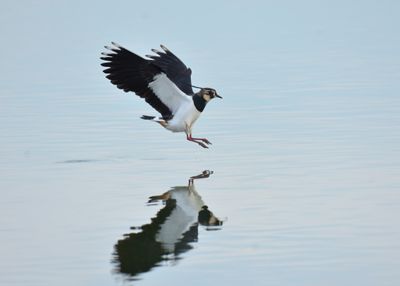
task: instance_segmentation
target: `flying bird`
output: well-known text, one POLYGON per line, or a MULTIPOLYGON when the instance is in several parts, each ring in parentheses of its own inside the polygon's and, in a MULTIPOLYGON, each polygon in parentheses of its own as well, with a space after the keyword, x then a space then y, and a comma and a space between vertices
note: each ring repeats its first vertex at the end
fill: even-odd
POLYGON ((112 46, 104 46, 108 51, 102 53, 102 66, 106 67, 104 72, 109 80, 120 89, 126 92, 133 92, 137 95, 142 98, 156 110, 160 113, 160 116, 152 116, 144 115, 140 118, 150 120, 158 123, 165 128, 173 132, 185 132, 187 140, 194 142, 205 148, 212 143, 208 139, 192 137, 192 131, 193 125, 203 111, 208 102, 215 98, 223 98, 212 88, 203 88, 191 85, 191 75, 192 71, 176 56, 168 49, 164 46, 160 45, 162 51, 152 49, 153 55, 146 55, 147 59, 143 58, 112 41, 112 46), (200 89, 195 94, 192 87, 200 89))

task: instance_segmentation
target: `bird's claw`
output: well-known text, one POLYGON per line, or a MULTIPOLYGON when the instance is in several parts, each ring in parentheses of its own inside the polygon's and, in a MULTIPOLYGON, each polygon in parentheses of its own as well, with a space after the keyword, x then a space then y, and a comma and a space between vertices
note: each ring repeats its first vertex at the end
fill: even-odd
POLYGON ((213 145, 212 144, 208 139, 204 138, 200 140, 204 141, 203 142, 209 145, 213 145))
POLYGON ((210 148, 208 146, 201 142, 199 142, 197 141, 198 144, 204 148, 210 148))

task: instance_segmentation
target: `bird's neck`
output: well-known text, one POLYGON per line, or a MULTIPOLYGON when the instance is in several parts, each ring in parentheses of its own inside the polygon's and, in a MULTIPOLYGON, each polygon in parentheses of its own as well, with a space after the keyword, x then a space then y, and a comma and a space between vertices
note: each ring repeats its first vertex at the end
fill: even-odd
POLYGON ((195 106, 198 111, 201 112, 203 111, 207 103, 207 101, 203 99, 203 98, 200 94, 196 93, 197 94, 194 94, 192 98, 195 106))

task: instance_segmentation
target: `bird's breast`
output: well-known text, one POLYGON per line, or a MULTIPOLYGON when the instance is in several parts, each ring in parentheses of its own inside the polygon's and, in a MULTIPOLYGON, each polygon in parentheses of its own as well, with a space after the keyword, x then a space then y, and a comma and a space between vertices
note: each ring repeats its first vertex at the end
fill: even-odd
POLYGON ((190 130, 190 129, 194 123, 199 117, 201 113, 195 107, 193 103, 194 102, 188 102, 180 107, 174 116, 173 119, 168 122, 168 124, 167 129, 168 129, 174 132, 182 132, 190 130))

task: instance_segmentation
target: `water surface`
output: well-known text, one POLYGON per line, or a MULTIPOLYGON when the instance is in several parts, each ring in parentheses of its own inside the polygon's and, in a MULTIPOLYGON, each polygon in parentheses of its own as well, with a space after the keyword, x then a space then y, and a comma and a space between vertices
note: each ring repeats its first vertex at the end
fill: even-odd
POLYGON ((1 15, 2 52, 0 102, 0 285, 159 285, 164 284, 187 285, 397 285, 399 279, 400 235, 399 218, 400 156, 400 65, 397 2, 352 4, 347 2, 257 3, 200 3, 183 5, 177 2, 155 3, 151 6, 121 1, 118 14, 110 3, 89 4, 68 2, 62 3, 5 2, 1 15), (99 56, 103 45, 115 41, 143 55, 162 43, 178 54, 193 70, 193 84, 215 87, 224 100, 210 102, 194 129, 194 136, 206 136, 214 144, 207 150, 186 141, 184 135, 169 133, 158 126, 139 119, 142 114, 152 114, 151 108, 134 96, 119 91, 107 81, 101 71, 99 56), (149 197, 170 192, 188 192, 188 179, 204 170, 215 171, 209 178, 195 181, 197 207, 185 202, 179 210, 173 200, 148 204, 149 197), (198 211, 204 204, 223 224, 216 229, 198 222, 198 211), (143 253, 134 251, 139 242, 147 246, 143 253), (134 271, 131 264, 143 267, 134 271))

